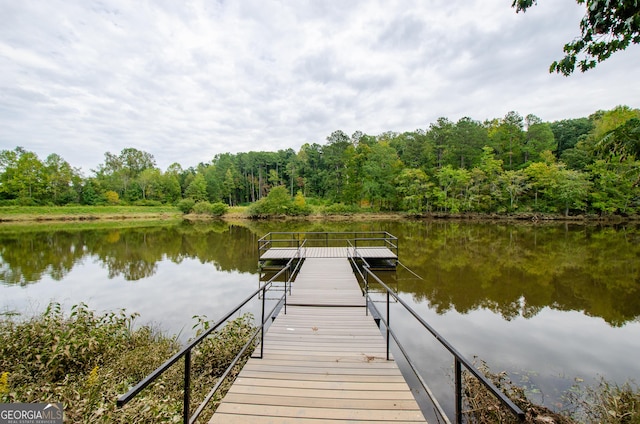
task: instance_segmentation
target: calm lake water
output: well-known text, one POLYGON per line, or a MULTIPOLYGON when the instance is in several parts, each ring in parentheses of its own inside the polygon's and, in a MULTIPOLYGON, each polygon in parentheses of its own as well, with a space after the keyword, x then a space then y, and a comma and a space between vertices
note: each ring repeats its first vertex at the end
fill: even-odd
MULTIPOLYGON (((640 379, 640 261, 640 230, 639 226, 519 225, 500 223, 402 222, 328 222, 324 223, 278 222, 241 224, 135 223, 12 226, 0 225, 0 312, 30 315, 41 311, 52 301, 61 302, 66 309, 81 302, 98 311, 124 310, 140 313, 138 325, 151 324, 186 341, 193 333, 194 314, 215 320, 259 287, 257 264, 257 239, 270 231, 387 231, 399 237, 399 260, 423 279, 399 268, 397 274, 385 274, 384 279, 467 358, 486 361, 492 371, 506 371, 537 401, 559 410, 565 406, 562 393, 576 383, 595 385, 601 377, 617 383, 640 379)), ((448 411, 452 393, 452 358, 426 331, 422 331, 397 305, 392 305, 392 320, 408 349, 448 411)), ((258 305, 250 305, 246 311, 259 315, 258 305)))

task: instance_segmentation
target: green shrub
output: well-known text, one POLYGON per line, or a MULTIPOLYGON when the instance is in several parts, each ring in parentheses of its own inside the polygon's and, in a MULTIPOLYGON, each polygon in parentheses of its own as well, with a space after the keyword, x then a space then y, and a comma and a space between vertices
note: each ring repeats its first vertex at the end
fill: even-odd
POLYGON ((305 201, 308 205, 315 206, 323 206, 325 203, 326 202, 322 199, 314 197, 305 197, 305 201))
MULTIPOLYGON (((144 423, 181 422, 183 395, 183 367, 180 362, 171 367, 153 383, 122 408, 117 408, 116 399, 140 381, 179 350, 176 338, 165 336, 147 326, 134 330, 131 325, 137 314, 128 315, 123 310, 118 313, 97 314, 82 304, 73 307, 69 317, 62 314, 60 304, 52 303, 42 315, 21 321, 6 317, 0 319, 0 403, 60 402, 64 404, 65 422, 144 423)), ((200 344, 192 353, 192 397, 191 412, 198 405, 253 332, 251 315, 245 315, 231 321, 200 344)), ((210 416, 214 406, 212 401, 203 416, 210 416)), ((250 347, 237 367, 242 366, 250 354, 250 347)), ((200 324, 209 327, 211 323, 200 320, 200 324)), ((226 381, 222 388, 228 388, 231 383, 226 381)))
POLYGON ((293 202, 287 190, 284 186, 279 186, 271 189, 268 195, 251 205, 248 209, 249 216, 254 218, 266 216, 283 215, 291 214, 290 213, 293 206, 293 202))
POLYGON ((16 201, 17 205, 22 206, 36 206, 39 204, 33 198, 27 197, 22 197, 24 198, 20 198, 16 199, 16 201))
POLYGON ((195 200, 194 200, 190 198, 186 198, 188 199, 183 199, 178 202, 176 206, 179 210, 185 214, 187 214, 191 212, 195 204, 195 200))
POLYGON ((307 205, 305 199, 299 191, 294 201, 292 200, 286 187, 282 186, 278 186, 273 188, 265 198, 263 198, 249 206, 247 213, 250 217, 255 218, 283 215, 295 216, 302 215, 309 215, 312 211, 311 207, 307 205))
POLYGON ((292 206, 290 212, 291 216, 292 215, 306 216, 312 213, 312 209, 308 204, 307 206, 306 200, 301 191, 298 191, 295 197, 294 197, 292 206))
POLYGON ((203 215, 209 215, 218 217, 223 215, 228 211, 228 207, 225 203, 217 202, 212 204, 208 202, 204 201, 195 203, 192 209, 193 213, 203 215))
POLYGON ((201 202, 196 202, 192 209, 192 212, 196 214, 205 215, 210 215, 211 213, 211 205, 209 202, 205 201, 199 201, 201 202))
POLYGON ((228 206, 224 203, 220 202, 216 202, 211 205, 211 209, 212 215, 217 216, 222 216, 227 213, 228 209, 228 206))
POLYGON ((104 316, 98 316, 83 304, 73 306, 70 318, 64 317, 59 303, 51 303, 42 316, 18 324, 12 321, 4 322, 0 345, 0 368, 18 376, 20 381, 26 383, 41 379, 54 383, 63 381, 67 375, 88 373, 93 367, 104 363, 105 357, 117 354, 122 346, 126 346, 129 340, 131 323, 137 315, 126 316, 122 310, 119 314, 111 313, 104 316))
POLYGON ((107 190, 104 194, 105 199, 108 204, 115 205, 120 203, 120 198, 118 193, 112 190, 107 190))

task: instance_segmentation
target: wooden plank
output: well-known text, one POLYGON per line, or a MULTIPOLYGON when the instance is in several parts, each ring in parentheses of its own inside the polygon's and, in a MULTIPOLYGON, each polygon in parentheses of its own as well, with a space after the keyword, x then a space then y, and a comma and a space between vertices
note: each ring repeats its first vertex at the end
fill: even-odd
POLYGON ((373 410, 364 408, 353 409, 321 408, 305 407, 305 408, 281 406, 277 405, 259 405, 228 403, 224 403, 219 406, 220 413, 240 413, 244 415, 254 415, 259 416, 264 415, 276 417, 301 418, 309 418, 331 420, 363 420, 371 422, 382 421, 395 421, 399 420, 406 421, 424 422, 424 418, 419 410, 411 409, 412 410, 393 409, 383 410, 377 409, 373 410))
MULTIPOLYGON (((378 391, 344 390, 337 393, 333 391, 313 389, 287 388, 281 388, 275 391, 273 387, 264 386, 240 385, 233 384, 228 393, 238 393, 262 395, 291 396, 305 397, 314 398, 318 397, 323 398, 332 398, 337 395, 338 398, 347 399, 390 399, 411 401, 416 402, 410 391, 398 391, 392 392, 378 391)), ((216 413, 210 423, 224 423, 224 421, 216 421, 216 413)))
MULTIPOLYGON (((306 423, 310 424, 321 423, 342 423, 346 421, 329 420, 324 419, 302 418, 275 417, 263 416, 252 416, 232 415, 224 414, 223 422, 227 424, 245 424, 249 423, 254 424, 287 424, 306 423)), ((348 420, 348 424, 369 424, 373 421, 348 420)), ((416 421, 409 421, 405 422, 401 421, 396 421, 396 423, 403 423, 410 424, 416 421)))
POLYGON ((374 370, 378 373, 380 369, 392 369, 397 370, 397 366, 394 361, 387 361, 386 358, 375 358, 372 360, 368 357, 346 356, 344 360, 330 359, 323 357, 312 355, 306 355, 303 357, 299 355, 287 355, 270 353, 269 356, 257 361, 252 361, 245 366, 247 367, 254 363, 257 366, 264 364, 268 364, 276 366, 281 365, 293 367, 324 368, 333 368, 337 373, 340 368, 374 370))
POLYGON ((245 370, 243 377, 253 379, 262 379, 285 380, 294 379, 297 381, 319 381, 373 383, 405 383, 404 378, 396 373, 389 375, 351 374, 315 373, 308 373, 301 369, 298 374, 289 369, 282 369, 278 371, 272 368, 260 370, 245 370))
POLYGON ((271 405, 307 407, 326 407, 346 409, 366 408, 369 409, 384 409, 399 408, 408 410, 416 406, 412 401, 399 400, 395 399, 391 400, 383 399, 347 399, 325 398, 315 398, 292 396, 258 395, 235 393, 230 393, 225 400, 238 404, 248 403, 258 405, 264 404, 271 405))
POLYGON ((234 385, 247 385, 255 387, 290 388, 307 390, 312 389, 331 391, 361 391, 370 392, 377 391, 386 392, 406 391, 407 387, 406 382, 402 381, 401 383, 375 382, 358 381, 354 382, 336 381, 301 381, 293 379, 276 379, 254 378, 246 378, 239 375, 234 382, 234 385))

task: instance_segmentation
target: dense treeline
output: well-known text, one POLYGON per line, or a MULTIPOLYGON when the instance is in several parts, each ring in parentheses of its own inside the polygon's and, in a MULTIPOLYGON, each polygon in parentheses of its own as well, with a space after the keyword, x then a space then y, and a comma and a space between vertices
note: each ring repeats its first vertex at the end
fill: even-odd
POLYGON ((292 149, 269 152, 225 153, 216 156, 209 162, 185 169, 176 162, 162 173, 151 154, 128 147, 119 154, 105 153, 105 161, 86 178, 57 154, 51 154, 43 162, 33 153, 20 148, 0 152, 0 204, 90 204, 143 204, 176 203, 183 199, 240 205, 255 202, 263 198, 275 187, 285 187, 291 197, 297 194, 324 204, 342 204, 346 207, 368 207, 375 210, 399 210, 417 213, 438 212, 456 213, 465 212, 493 213, 528 212, 574 214, 631 215, 640 212, 640 110, 620 106, 608 111, 599 111, 586 118, 570 119, 548 123, 533 115, 524 116, 510 111, 505 117, 481 122, 465 117, 455 122, 441 117, 427 129, 401 133, 387 132, 374 137, 357 131, 351 137, 341 131, 332 132, 325 144, 307 143, 297 153, 292 149))

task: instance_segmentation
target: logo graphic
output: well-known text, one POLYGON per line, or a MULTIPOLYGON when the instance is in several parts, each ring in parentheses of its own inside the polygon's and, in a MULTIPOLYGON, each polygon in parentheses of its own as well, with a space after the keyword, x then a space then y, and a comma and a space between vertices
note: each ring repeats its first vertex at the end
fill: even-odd
POLYGON ((63 424, 63 407, 61 403, 34 403, 30 404, 24 403, 5 403, 0 405, 0 424, 63 424))

